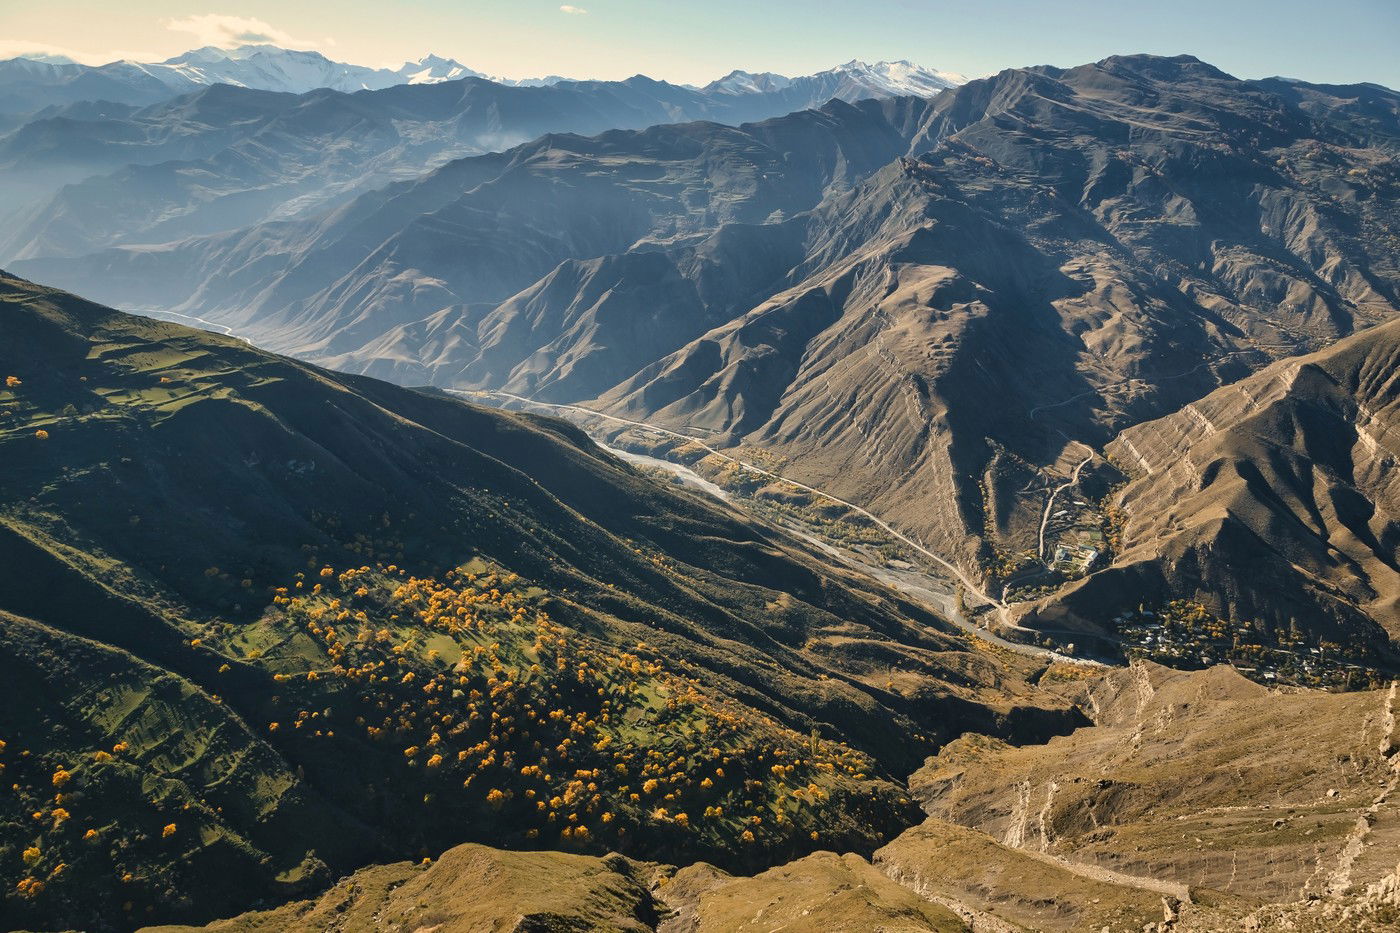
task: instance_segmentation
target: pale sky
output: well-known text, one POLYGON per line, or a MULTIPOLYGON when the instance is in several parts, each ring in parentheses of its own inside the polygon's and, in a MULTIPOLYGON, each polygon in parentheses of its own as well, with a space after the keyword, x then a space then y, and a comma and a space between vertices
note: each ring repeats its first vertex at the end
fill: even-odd
POLYGON ((904 59, 974 77, 1012 66, 1035 64, 1075 65, 1119 53, 1193 54, 1243 78, 1288 75, 1326 84, 1372 81, 1400 89, 1400 0, 981 0, 577 0, 572 4, 526 0, 214 0, 212 5, 169 0, 0 0, 0 58, 40 49, 61 52, 91 64, 123 57, 158 61, 202 44, 229 45, 259 38, 292 48, 313 48, 336 60, 393 67, 432 51, 485 73, 516 77, 556 74, 613 79, 641 73, 676 82, 703 83, 736 68, 808 74, 850 59, 904 59))

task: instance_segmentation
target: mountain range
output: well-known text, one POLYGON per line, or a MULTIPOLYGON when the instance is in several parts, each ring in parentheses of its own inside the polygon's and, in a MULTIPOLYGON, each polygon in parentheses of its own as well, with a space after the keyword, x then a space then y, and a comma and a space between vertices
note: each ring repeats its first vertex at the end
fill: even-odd
POLYGON ((1396 690, 1272 692, 1225 668, 1183 673, 1142 661, 1118 670, 1042 661, 996 648, 780 531, 700 494, 666 487, 610 456, 562 421, 494 410, 276 357, 240 341, 115 311, 1 274, 0 441, 8 465, 0 508, 0 636, 5 680, 34 702, 0 707, 0 757, 14 793, 0 828, 6 919, 33 928, 131 929, 231 915, 208 930, 487 929, 738 930, 781 921, 794 930, 896 928, 919 931, 1143 929, 1163 918, 1183 933, 1256 928, 1386 930, 1399 906, 1396 690))
MULTIPOLYGON (((1241 81, 1195 59, 1136 56, 1074 68, 1015 69, 929 98, 841 103, 735 128, 702 123, 585 136, 551 135, 502 153, 453 161, 417 179, 388 186, 318 216, 155 246, 121 247, 76 258, 17 262, 20 271, 114 302, 206 319, 281 351, 401 381, 504 392, 576 404, 703 437, 711 446, 763 448, 795 479, 900 518, 900 527, 998 588, 1024 572, 1028 553, 1047 560, 1045 496, 1077 463, 1106 490, 1119 470, 1098 452, 1125 428, 1172 413, 1223 383, 1383 321, 1397 310, 1399 97, 1387 89, 1241 81)), ((1363 610, 1345 612, 1348 636, 1380 651, 1386 641, 1363 610)), ((1290 629, 1298 614, 1281 603, 1250 607, 1267 633, 1290 629)), ((1175 598, 1208 596, 1219 613, 1229 600, 1182 577, 1175 598)), ((1332 625, 1306 614, 1296 619, 1314 645, 1332 625)), ((1085 503, 1083 520, 1098 526, 1109 502, 1085 503)))
MULTIPOLYGON (((767 74, 762 86, 725 80, 703 88, 689 88, 639 76, 623 81, 559 81, 540 86, 509 86, 437 61, 408 81, 386 81, 382 88, 351 93, 316 68, 303 80, 262 80, 250 73, 245 86, 191 80, 188 92, 130 104, 120 95, 48 106, 0 138, 0 258, 72 255, 124 243, 153 243, 313 214, 392 181, 417 176, 456 157, 502 150, 549 133, 594 134, 611 129, 700 120, 736 125, 821 105, 834 98, 851 101, 909 93, 938 93, 950 80, 904 63, 867 66, 857 61, 813 76, 789 79, 767 74)), ((260 48, 242 58, 216 60, 243 69, 273 54, 260 48)), ((18 84, 3 73, 10 63, 0 63, 0 93, 18 84)), ((16 59, 22 71, 38 64, 16 59)), ((76 96, 97 93, 83 84, 76 96)))
MULTIPOLYGON (((515 87, 547 86, 570 80, 557 76, 517 79, 486 75, 451 59, 431 54, 394 68, 365 66, 333 61, 319 52, 293 50, 260 43, 227 49, 207 46, 155 63, 121 60, 93 67, 55 56, 23 57, 0 61, 0 115, 19 116, 37 113, 45 108, 86 101, 99 101, 136 106, 153 104, 215 84, 297 94, 323 89, 347 92, 378 90, 402 84, 431 84, 471 77, 515 87)), ((924 68, 907 61, 868 63, 855 60, 812 75, 795 77, 736 71, 697 90, 735 95, 781 91, 819 103, 837 95, 849 99, 902 94, 933 94, 966 80, 958 74, 924 68)))
POLYGON ((358 68, 310 53, 255 46, 198 50, 157 65, 0 62, 0 106, 40 107, 1 118, 0 302, 0 675, 17 701, 0 704, 0 918, 23 929, 274 931, 628 930, 637 933, 887 930, 951 933, 1395 929, 1400 919, 1400 92, 1379 86, 1240 79, 1192 56, 1118 55, 1075 67, 1015 67, 972 82, 902 62, 851 63, 805 78, 738 71, 698 88, 653 79, 497 81, 433 55, 397 69, 358 68))

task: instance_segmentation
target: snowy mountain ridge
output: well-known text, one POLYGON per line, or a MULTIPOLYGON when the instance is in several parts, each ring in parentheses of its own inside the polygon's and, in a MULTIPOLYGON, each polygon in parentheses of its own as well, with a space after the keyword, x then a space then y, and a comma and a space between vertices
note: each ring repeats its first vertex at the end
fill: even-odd
MULTIPOLYGON (((375 90, 402 84, 428 84, 474 77, 509 86, 546 86, 573 79, 555 76, 515 79, 481 73, 453 59, 430 54, 395 68, 379 68, 335 61, 316 51, 290 50, 271 45, 246 45, 231 49, 205 46, 159 62, 116 61, 99 66, 85 66, 59 56, 33 55, 0 62, 0 81, 9 73, 60 81, 83 81, 91 78, 148 87, 155 81, 178 94, 219 83, 262 90, 299 93, 323 87, 344 92, 375 90)), ((925 68, 907 61, 867 63, 855 60, 812 75, 790 77, 769 72, 753 73, 738 70, 699 89, 707 92, 727 94, 769 93, 799 85, 832 87, 832 95, 854 100, 858 96, 908 95, 929 96, 966 81, 961 75, 925 68)))
POLYGON ((859 96, 932 96, 948 88, 966 83, 967 78, 957 73, 926 68, 906 60, 877 62, 871 65, 857 59, 821 72, 801 77, 790 77, 770 72, 756 73, 737 70, 701 88, 707 92, 736 94, 765 93, 786 89, 800 83, 833 85, 833 95, 849 99, 859 96))

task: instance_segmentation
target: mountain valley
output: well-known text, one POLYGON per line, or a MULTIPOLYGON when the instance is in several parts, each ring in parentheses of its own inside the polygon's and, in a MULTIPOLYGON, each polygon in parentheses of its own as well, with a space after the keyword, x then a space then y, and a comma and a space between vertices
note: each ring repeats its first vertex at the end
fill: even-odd
MULTIPOLYGON (((232 933, 396 931, 1184 933, 1400 930, 1400 92, 1383 86, 1235 76, 1190 54, 1128 54, 964 76, 893 59, 801 73, 852 54, 922 55, 861 34, 926 21, 917 5, 875 3, 799 56, 796 37, 833 28, 809 10, 754 47, 736 31, 711 82, 493 77, 436 54, 408 61, 388 22, 340 62, 261 19, 215 14, 161 22, 211 44, 159 62, 125 52, 96 67, 51 53, 0 62, 0 484, 0 821, 0 928, 232 933)), ((664 75, 691 75, 711 13, 565 6, 439 13, 481 27, 463 61, 514 62, 521 72, 626 74, 658 22, 688 23, 664 75)), ((316 22, 316 36, 362 20, 349 6, 316 22)), ((1061 36, 1046 60, 1078 60, 1061 36)))
POLYGON ((0 416, 7 465, 0 569, 9 677, 46 701, 38 722, 6 708, 4 762, 24 807, 38 808, 43 824, 6 823, 5 851, 35 851, 6 887, 9 909, 59 911, 77 925, 130 908, 210 914, 288 893, 385 854, 436 850, 474 831, 498 842, 503 819, 520 837, 571 840, 585 851, 635 833, 674 853, 692 836, 695 853, 738 868, 827 843, 869 849, 910 818, 911 802, 890 778, 966 727, 1026 740, 1073 728, 1083 715, 1029 684, 1035 666, 985 651, 953 625, 867 579, 814 560, 791 539, 694 494, 670 492, 603 454, 563 423, 501 413, 273 357, 238 340, 132 317, 9 277, 3 279, 6 384, 0 416), (192 904, 175 893, 218 871, 244 878, 227 900, 192 904), (660 755, 661 733, 688 750, 660 755), (535 476, 510 464, 548 464, 535 476), (541 783, 524 796, 520 775, 541 783))
MULTIPOLYGON (((491 391, 575 405, 693 436, 718 449, 757 448, 784 464, 783 475, 882 514, 1013 604, 1023 626, 1114 654, 1108 619, 1186 599, 1229 626, 1253 627, 1270 651, 1283 633, 1313 647, 1348 644, 1348 661, 1390 670, 1395 660, 1377 620, 1387 604, 1359 594, 1324 617, 1220 598, 1218 570, 1121 588, 1106 571, 1062 600, 1052 595, 1075 577, 1118 560, 1119 489, 1136 467, 1117 436, 1283 358, 1320 349, 1396 311, 1398 100, 1392 92, 1238 80, 1194 59, 1134 56, 1071 69, 1023 69, 972 82, 932 98, 842 103, 736 128, 691 123, 586 137, 550 136, 499 154, 462 159, 314 218, 168 244, 17 263, 26 273, 119 303, 204 318, 280 351, 408 384, 491 391)), ((1382 595, 1394 588, 1395 544, 1381 519, 1366 587, 1382 595)))

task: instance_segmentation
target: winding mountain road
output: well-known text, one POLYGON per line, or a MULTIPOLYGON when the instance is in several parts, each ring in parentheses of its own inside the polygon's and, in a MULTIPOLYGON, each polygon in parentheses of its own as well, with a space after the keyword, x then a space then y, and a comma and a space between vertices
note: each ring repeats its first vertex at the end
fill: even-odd
POLYGON ((1039 530, 1038 556, 1045 561, 1045 536, 1055 500, 1059 493, 1074 486, 1078 483, 1082 469, 1093 460, 1095 453, 1092 448, 1080 441, 1072 442, 1084 448, 1089 452, 1087 456, 1075 466, 1071 478, 1066 482, 1056 487, 1051 493, 1044 510, 1039 530))
POLYGON ((247 337, 237 333, 227 326, 198 317, 167 311, 148 311, 134 313, 157 320, 191 326, 225 336, 231 337, 252 345, 252 341, 247 337))
MULTIPOLYGON (((781 481, 848 508, 867 519, 888 534, 945 569, 971 594, 997 610, 999 622, 1009 628, 1040 634, 1018 625, 1010 619, 1009 605, 986 592, 951 562, 891 526, 881 518, 861 506, 816 488, 726 454, 692 436, 646 423, 605 414, 582 406, 543 402, 510 393, 495 391, 472 391, 447 389, 450 393, 466 397, 504 398, 520 403, 558 411, 569 411, 647 430, 694 444, 708 453, 750 472, 781 481)), ((1032 646, 1025 646, 998 638, 997 643, 1040 657, 1051 656, 1055 659, 1071 663, 1099 666, 1101 662, 1072 657, 1032 646)), ((979 637, 987 637, 990 633, 965 619, 954 619, 962 628, 979 637)))

